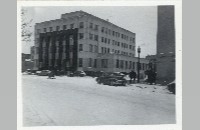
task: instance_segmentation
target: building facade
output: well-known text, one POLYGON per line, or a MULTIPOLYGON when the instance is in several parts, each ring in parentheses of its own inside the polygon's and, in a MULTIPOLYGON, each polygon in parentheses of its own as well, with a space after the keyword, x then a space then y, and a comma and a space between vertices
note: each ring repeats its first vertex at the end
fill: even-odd
MULTIPOLYGON (((34 70, 49 69, 55 69, 69 71, 81 70, 86 71, 94 71, 117 72, 129 72, 137 69, 137 59, 135 56, 135 34, 127 30, 117 26, 111 23, 107 20, 102 19, 82 11, 78 11, 69 13, 62 14, 60 19, 53 20, 35 24, 35 42, 34 65, 34 70)), ((141 59, 141 65, 145 71, 148 67, 148 60, 144 59, 141 59)))
POLYGON ((162 84, 166 84, 172 82, 174 79, 175 81, 175 26, 174 21, 175 23, 174 14, 174 10, 175 12, 174 6, 158 6, 158 23, 157 42, 157 81, 162 84))

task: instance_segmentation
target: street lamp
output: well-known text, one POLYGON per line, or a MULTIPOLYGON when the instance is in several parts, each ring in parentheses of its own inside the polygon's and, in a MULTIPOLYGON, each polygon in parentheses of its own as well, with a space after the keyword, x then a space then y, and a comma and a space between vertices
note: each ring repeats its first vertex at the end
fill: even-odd
POLYGON ((137 49, 138 55, 138 65, 137 69, 138 77, 137 75, 138 81, 139 84, 140 82, 140 57, 141 49, 139 45, 137 49))

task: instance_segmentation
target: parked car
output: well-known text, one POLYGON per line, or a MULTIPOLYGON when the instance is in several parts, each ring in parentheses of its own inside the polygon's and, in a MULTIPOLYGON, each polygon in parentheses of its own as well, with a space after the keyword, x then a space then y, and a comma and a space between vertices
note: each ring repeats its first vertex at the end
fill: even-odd
POLYGON ((174 81, 168 84, 167 86, 169 91, 173 93, 174 95, 176 92, 176 86, 175 79, 174 81))
POLYGON ((70 75, 68 76, 73 77, 75 76, 82 77, 86 76, 86 73, 83 71, 77 71, 70 73, 70 75))
POLYGON ((115 74, 117 73, 113 73, 109 74, 106 75, 102 76, 101 76, 97 78, 96 79, 97 83, 101 84, 101 83, 105 85, 116 86, 120 85, 125 86, 126 86, 127 82, 125 78, 124 79, 124 75, 118 74, 119 73, 115 74))
POLYGON ((37 74, 40 76, 48 76, 51 71, 47 70, 43 70, 37 74))
POLYGON ((42 72, 40 71, 36 71, 36 75, 40 75, 38 74, 42 72))

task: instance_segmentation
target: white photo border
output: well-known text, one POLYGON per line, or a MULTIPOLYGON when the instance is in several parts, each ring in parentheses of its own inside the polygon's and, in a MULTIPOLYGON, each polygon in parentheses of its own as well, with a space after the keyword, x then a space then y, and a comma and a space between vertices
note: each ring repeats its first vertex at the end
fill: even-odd
POLYGON ((153 1, 99 1, 18 1, 17 4, 17 129, 20 130, 64 130, 68 129, 73 130, 112 130, 110 129, 119 130, 173 130, 182 130, 182 2, 180 1, 163 1, 155 0, 153 1), (22 84, 21 77, 21 23, 21 7, 30 6, 85 6, 156 6, 159 5, 174 5, 175 7, 175 27, 176 33, 175 31, 176 37, 176 90, 177 88, 176 95, 176 124, 156 125, 113 125, 93 126, 55 126, 25 127, 23 126, 22 115, 22 89, 21 82, 22 84))

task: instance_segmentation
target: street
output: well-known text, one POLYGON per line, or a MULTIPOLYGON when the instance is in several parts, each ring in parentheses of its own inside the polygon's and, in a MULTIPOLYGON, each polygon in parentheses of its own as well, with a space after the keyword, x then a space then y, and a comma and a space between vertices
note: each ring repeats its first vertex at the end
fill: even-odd
POLYGON ((62 77, 56 76, 56 79, 47 79, 47 76, 26 75, 22 75, 23 111, 23 120, 24 126, 74 126, 97 125, 134 125, 167 124, 175 124, 175 95, 169 93, 165 86, 160 86, 139 84, 135 84, 124 86, 111 86, 99 84, 96 83, 95 78, 89 77, 70 77, 64 76, 62 77))

